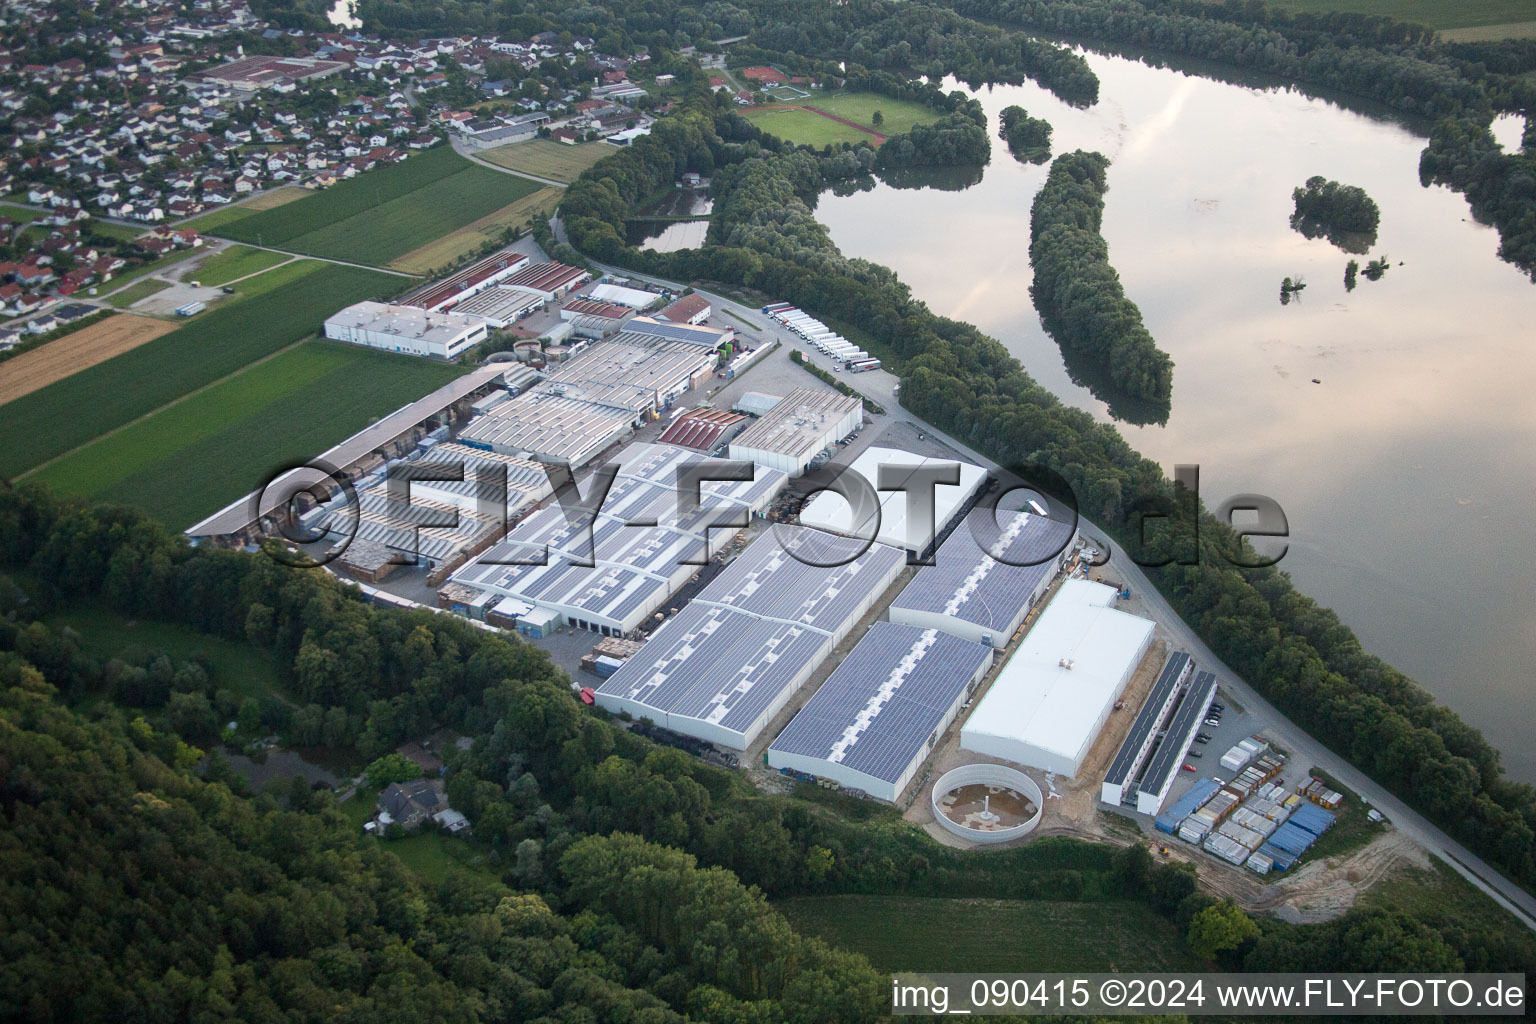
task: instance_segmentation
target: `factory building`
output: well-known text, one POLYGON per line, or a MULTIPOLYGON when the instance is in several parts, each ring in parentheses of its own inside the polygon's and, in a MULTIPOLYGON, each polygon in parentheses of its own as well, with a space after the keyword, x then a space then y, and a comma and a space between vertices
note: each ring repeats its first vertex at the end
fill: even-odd
POLYGON ((957 460, 936 459, 889 448, 871 447, 862 452, 845 471, 861 476, 878 495, 878 512, 858 516, 847 498, 834 491, 820 491, 804 505, 800 515, 801 524, 848 536, 873 537, 877 542, 921 554, 946 529, 984 486, 988 474, 981 467, 957 460), (888 466, 887 475, 893 470, 900 482, 915 481, 919 472, 958 466, 959 484, 932 484, 934 516, 933 524, 908 521, 908 494, 903 490, 880 488, 880 468, 888 466))
POLYGON ((659 437, 658 442, 675 445, 708 454, 714 453, 747 424, 747 417, 723 410, 697 409, 684 414, 673 421, 659 437))
POLYGON ((659 293, 604 282, 596 284, 588 291, 590 298, 600 302, 618 304, 634 310, 643 310, 663 298, 659 293))
POLYGON ((649 316, 636 316, 624 325, 625 331, 703 347, 713 352, 735 339, 735 331, 731 328, 720 328, 665 322, 649 316))
POLYGON ((336 540, 351 535, 355 544, 360 541, 383 546, 405 564, 417 564, 432 568, 453 564, 485 549, 500 536, 505 522, 501 515, 471 510, 412 493, 408 501, 390 493, 388 485, 382 481, 358 493, 356 506, 341 502, 340 507, 320 506, 302 520, 309 530, 323 525, 336 540))
POLYGON ((582 269, 555 262, 542 262, 525 266, 506 278, 502 283, 509 286, 531 291, 547 301, 558 299, 590 279, 591 274, 582 269))
MULTIPOLYGON (((763 408, 757 420, 732 442, 729 451, 731 457, 782 471, 793 477, 801 476, 818 455, 855 432, 862 423, 862 405, 859 399, 829 391, 806 388, 796 390, 764 408, 762 402, 754 404, 752 408, 763 408)), ((745 402, 755 393, 750 393, 741 400, 745 402)))
POLYGON ((961 745, 964 749, 1066 776, 1075 776, 1119 697, 1139 665, 1152 640, 1154 625, 1152 621, 1115 610, 1116 589, 1091 581, 1072 579, 1063 583, 962 728, 961 745))
POLYGON ((786 526, 764 534, 737 557, 685 609, 661 626, 644 647, 596 690, 597 704, 612 712, 623 711, 678 732, 736 750, 745 750, 900 573, 905 560, 900 550, 876 544, 850 560, 851 546, 808 530, 786 526), (790 555, 792 551, 821 562, 840 562, 830 567, 817 567, 790 555))
POLYGON ((400 305, 413 306, 432 312, 445 310, 510 278, 529 263, 529 257, 505 248, 439 281, 425 285, 410 292, 400 300, 400 305))
POLYGON ((713 312, 710 302, 697 293, 682 296, 656 313, 656 319, 670 322, 696 325, 704 323, 713 312))
POLYGON ((832 780, 889 802, 896 802, 965 701, 972 694, 993 662, 993 649, 936 630, 877 621, 768 748, 769 767, 793 769, 832 780))
POLYGON ((712 460, 672 447, 640 444, 621 452, 612 486, 590 524, 572 523, 561 508, 553 505, 532 513, 479 559, 454 574, 454 584, 522 602, 544 614, 543 630, 564 622, 610 636, 628 634, 653 614, 756 514, 762 513, 788 481, 784 475, 761 469, 752 481, 706 481, 700 485, 699 508, 680 512, 677 506, 677 476, 684 467, 706 465, 712 460))
POLYGON ((460 434, 459 440, 469 446, 508 455, 577 468, 584 466, 600 453, 629 434, 636 423, 637 416, 629 410, 598 405, 547 387, 542 383, 473 419, 460 434))
POLYGON ((1205 671, 1197 674, 1192 682, 1182 693, 1181 701, 1170 719, 1164 736, 1146 769, 1137 790, 1137 811, 1154 816, 1158 814, 1216 694, 1217 683, 1214 673, 1205 671))
POLYGON ((489 330, 484 322, 448 313, 430 313, 415 307, 364 301, 347 307, 325 321, 324 334, 326 338, 388 351, 445 359, 456 357, 486 338, 489 330))
POLYGON ((463 479, 446 481, 413 479, 410 484, 412 498, 421 497, 469 511, 502 513, 509 519, 554 493, 547 466, 539 462, 486 451, 454 443, 443 443, 434 446, 414 464, 424 470, 462 470, 463 479))
POLYGON ((1005 647, 1071 557, 1078 534, 1072 525, 1028 512, 997 512, 984 508, 974 510, 936 550, 933 565, 923 566, 889 608, 890 621, 935 628, 1000 649, 1005 647))
POLYGON ((1120 747, 1101 785, 1101 798, 1104 802, 1117 807, 1137 792, 1138 776, 1152 750, 1157 746, 1161 728, 1182 692, 1182 685, 1194 669, 1193 662, 1186 652, 1175 652, 1169 658, 1120 747))
POLYGON ((629 410, 637 414, 656 412, 668 406, 678 397, 708 378, 715 364, 713 353, 705 348, 632 331, 627 326, 610 339, 587 346, 560 366, 549 378, 549 387, 579 388, 587 399, 596 404, 629 410))
POLYGON ((546 299, 540 294, 526 289, 496 284, 455 305, 454 311, 457 315, 476 318, 485 321, 490 327, 501 329, 542 306, 546 299))

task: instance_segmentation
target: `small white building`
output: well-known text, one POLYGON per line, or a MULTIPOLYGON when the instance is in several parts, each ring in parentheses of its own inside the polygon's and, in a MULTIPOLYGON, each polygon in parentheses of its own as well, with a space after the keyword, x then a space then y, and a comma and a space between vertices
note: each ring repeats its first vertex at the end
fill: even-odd
POLYGON ((455 358, 487 337, 488 329, 485 322, 448 313, 434 313, 415 307, 363 301, 343 309, 324 322, 324 333, 326 338, 393 352, 444 359, 455 358))

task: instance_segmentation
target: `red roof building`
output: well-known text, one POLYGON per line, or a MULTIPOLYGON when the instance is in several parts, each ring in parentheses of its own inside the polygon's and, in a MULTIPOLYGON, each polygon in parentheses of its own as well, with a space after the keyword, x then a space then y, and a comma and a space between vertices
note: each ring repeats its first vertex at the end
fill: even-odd
POLYGON ((712 452, 744 427, 747 416, 723 410, 710 410, 700 409, 682 415, 675 421, 658 437, 657 441, 705 453, 712 452))

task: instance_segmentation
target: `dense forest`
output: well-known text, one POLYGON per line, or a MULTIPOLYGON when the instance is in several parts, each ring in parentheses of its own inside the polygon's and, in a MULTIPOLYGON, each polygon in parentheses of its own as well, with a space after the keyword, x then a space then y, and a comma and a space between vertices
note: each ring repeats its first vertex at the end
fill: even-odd
POLYGON ((1379 208, 1359 186, 1347 186, 1320 176, 1314 176, 1293 191, 1294 211, 1290 219, 1291 227, 1310 239, 1325 237, 1332 243, 1347 252, 1364 254, 1374 245, 1379 221, 1379 208))
MULTIPOLYGON (((1067 407, 1029 377, 1001 344, 970 326, 932 314, 884 267, 840 255, 811 213, 817 190, 857 176, 861 149, 819 155, 782 148, 719 101, 700 98, 687 111, 658 123, 658 131, 589 169, 570 189, 561 210, 573 243, 594 257, 679 280, 703 280, 750 288, 832 318, 859 323, 884 349, 878 354, 902 374, 902 403, 909 411, 1006 464, 1041 464, 1063 477, 1084 514, 1128 543, 1136 534, 1145 502, 1173 500, 1173 487, 1158 466, 1136 454, 1115 429, 1067 407), (624 246, 623 221, 637 202, 671 181, 705 150, 715 165, 745 165, 717 178, 715 223, 705 248, 661 254, 624 246), (774 224, 781 201, 795 210, 781 235, 774 224)), ((1536 788, 1504 777, 1497 752, 1482 736, 1408 678, 1361 648, 1358 638, 1332 612, 1296 591, 1286 575, 1274 569, 1239 569, 1224 558, 1241 547, 1229 528, 1201 514, 1198 565, 1170 565, 1153 573, 1161 588, 1223 659, 1309 730, 1528 888, 1536 884, 1536 788)))
POLYGON ((1052 127, 1045 119, 1031 117, 1023 107, 1011 104, 1003 109, 1000 116, 1001 125, 1000 133, 1015 158, 1023 162, 1042 163, 1050 158, 1052 127))
POLYGON ((1171 400, 1173 363, 1144 326, 1138 306, 1125 296, 1118 275, 1108 260, 1108 247, 1100 232, 1107 181, 1108 160, 1100 154, 1078 151, 1055 158, 1046 181, 1032 203, 1030 257, 1034 273, 1030 294, 1046 328, 1064 349, 1073 349, 1103 369, 1116 389, 1133 397, 1166 408, 1171 400))
POLYGON ((1420 919, 1397 911, 1359 910, 1325 926, 1298 927, 1267 918, 1221 930, 1246 915, 1200 892, 1189 868, 1155 861, 1148 850, 1049 837, 1012 851, 962 852, 939 845, 895 814, 855 800, 761 795, 744 776, 653 744, 579 701, 542 651, 445 615, 370 608, 355 590, 320 572, 288 569, 261 555, 194 548, 134 510, 63 504, 32 490, 0 492, 0 658, 0 1002, 9 1020, 445 1020, 811 1022, 880 1020, 887 983, 866 961, 795 933, 764 897, 839 892, 1142 903, 1189 934, 1192 948, 1234 970, 1536 969, 1528 938, 1467 915, 1420 919), (90 657, 72 630, 52 631, 41 618, 80 601, 259 647, 279 672, 278 704, 332 698, 378 746, 441 724, 465 731, 473 745, 445 751, 450 801, 474 821, 472 843, 487 854, 484 870, 454 870, 430 885, 391 854, 391 842, 359 834, 330 792, 280 780, 256 796, 215 757, 198 773, 202 725, 178 716, 176 696, 216 694, 236 682, 191 662, 166 668, 152 651, 139 654, 169 686, 121 704, 125 659, 90 657))
POLYGON ((985 127, 963 114, 947 114, 937 122, 915 125, 908 132, 889 136, 876 152, 876 166, 882 169, 916 167, 946 167, 959 164, 980 165, 990 161, 990 139, 985 127))

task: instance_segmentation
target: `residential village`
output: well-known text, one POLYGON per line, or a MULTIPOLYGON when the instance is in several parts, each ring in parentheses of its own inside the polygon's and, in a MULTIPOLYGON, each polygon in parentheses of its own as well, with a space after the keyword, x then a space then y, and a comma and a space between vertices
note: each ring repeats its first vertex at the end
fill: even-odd
MULTIPOLYGON (((351 31, 310 33, 268 26, 244 2, 183 4, 157 0, 95 5, 96 23, 69 36, 71 56, 46 63, 23 47, 0 49, 0 127, 9 143, 0 149, 0 192, 12 205, 0 206, 0 319, 43 314, 75 294, 107 284, 127 271, 202 242, 186 220, 281 187, 320 189, 410 157, 453 136, 470 147, 511 143, 540 136, 571 143, 603 137, 619 145, 646 131, 654 99, 627 77, 635 58, 596 54, 594 40, 543 33, 525 41, 471 36, 397 42, 351 31)), ((61 16, 40 0, 22 0, 0 12, 0 31, 61 16)), ((58 326, 57 317, 0 327, 0 351, 58 326)))

